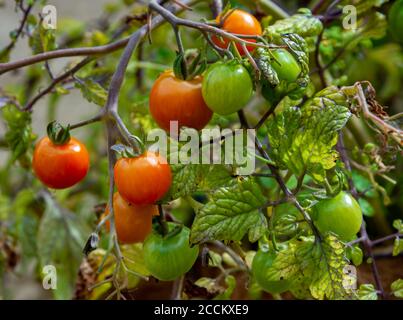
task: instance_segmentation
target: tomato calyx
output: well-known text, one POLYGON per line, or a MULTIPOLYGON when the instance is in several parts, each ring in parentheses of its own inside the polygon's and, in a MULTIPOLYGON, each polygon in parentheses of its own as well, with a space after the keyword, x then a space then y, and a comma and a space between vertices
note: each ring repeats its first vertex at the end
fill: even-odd
POLYGON ((168 225, 168 222, 164 219, 163 215, 159 214, 158 216, 153 217, 153 226, 154 231, 161 235, 164 239, 168 239, 178 234, 182 231, 183 226, 184 225, 171 222, 168 225), (154 222, 155 220, 156 222, 155 224, 154 222), (173 227, 171 226, 174 225, 173 227))
POLYGON ((136 151, 131 147, 121 144, 116 144, 111 147, 111 150, 115 151, 119 156, 126 158, 134 158, 139 156, 144 153, 144 145, 138 137, 136 137, 136 141, 137 141, 140 147, 140 150, 136 151))
POLYGON ((190 49, 182 53, 178 52, 173 64, 173 71, 176 78, 183 80, 191 80, 205 71, 207 64, 206 59, 203 59, 200 51, 196 49, 190 49))
POLYGON ((53 121, 48 124, 47 129, 47 134, 52 143, 56 145, 63 145, 69 142, 70 140, 70 132, 69 134, 70 124, 66 127, 62 126, 61 124, 56 121, 53 121))

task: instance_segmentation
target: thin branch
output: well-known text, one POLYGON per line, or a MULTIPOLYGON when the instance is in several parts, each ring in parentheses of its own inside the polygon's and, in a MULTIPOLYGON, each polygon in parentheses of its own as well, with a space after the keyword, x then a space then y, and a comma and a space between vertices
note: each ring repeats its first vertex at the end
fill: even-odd
POLYGON ((20 7, 23 13, 23 17, 18 28, 14 37, 10 43, 10 44, 5 47, 2 51, 3 53, 7 52, 7 53, 11 51, 15 46, 16 43, 18 39, 22 34, 27 21, 29 15, 34 5, 36 0, 34 2, 25 9, 24 9, 22 5, 20 7))
POLYGON ((272 45, 266 45, 261 43, 248 41, 241 38, 235 35, 224 30, 208 24, 200 22, 193 21, 181 18, 176 16, 171 12, 162 6, 156 1, 152 0, 149 5, 151 9, 157 12, 161 15, 172 25, 180 26, 181 25, 186 26, 190 28, 195 29, 206 32, 213 33, 230 41, 234 41, 238 43, 243 43, 252 46, 256 47, 260 47, 272 49, 278 49, 282 46, 272 45))
POLYGON ((366 225, 364 220, 361 227, 361 235, 364 239, 363 241, 363 245, 368 256, 370 257, 371 261, 371 267, 377 290, 379 291, 382 298, 385 298, 385 292, 383 288, 379 272, 372 249, 372 244, 370 239, 366 230, 366 225))
POLYGON ((273 104, 266 112, 255 126, 254 129, 257 130, 262 126, 265 122, 274 112, 277 106, 273 104))
POLYGON ((398 232, 378 239, 376 239, 371 241, 371 245, 374 246, 386 241, 394 239, 403 237, 403 234, 398 232))
MULTIPOLYGON (((0 63, 0 75, 9 71, 44 61, 57 58, 79 56, 94 56, 107 54, 119 50, 127 45, 131 37, 127 37, 105 45, 93 47, 69 48, 49 51, 7 63, 0 63)), ((140 33, 147 32, 148 28, 152 29, 160 25, 166 21, 162 16, 158 16, 150 21, 150 26, 145 25, 136 31, 135 33, 140 33)), ((177 6, 171 6, 167 11, 172 10, 172 12, 176 13, 184 9, 177 6)), ((181 3, 191 3, 192 1, 185 0, 181 3)))
POLYGON ((184 282, 185 276, 183 275, 174 281, 172 290, 171 299, 173 300, 182 300, 182 294, 184 282))
MULTIPOLYGON (((347 171, 351 172, 351 164, 347 154, 346 149, 344 145, 343 133, 340 130, 336 148, 340 155, 340 157, 345 166, 347 171)), ((349 176, 348 179, 349 190, 354 198, 358 199, 358 194, 351 176, 349 176)))
MULTIPOLYGON (((365 221, 362 222, 360 233, 361 235, 360 240, 363 244, 365 250, 367 254, 371 259, 371 267, 373 275, 376 285, 377 289, 380 293, 381 297, 384 298, 385 294, 380 278, 379 272, 376 263, 374 255, 372 249, 372 243, 368 235, 366 228, 365 221)), ((346 169, 351 172, 351 165, 344 146, 343 136, 340 132, 338 140, 337 148, 340 154, 341 159, 345 165, 346 169)), ((353 181, 350 177, 348 181, 351 194, 358 200, 358 195, 353 181)))
POLYGON ((318 72, 322 86, 323 88, 327 87, 327 84, 324 73, 324 70, 321 63, 320 58, 320 44, 322 40, 324 31, 322 30, 317 39, 315 46, 315 62, 318 69, 318 72))
POLYGON ((247 265, 243 259, 233 250, 221 242, 216 240, 207 241, 207 243, 209 243, 226 252, 230 255, 233 260, 237 263, 239 267, 246 271, 246 270, 250 270, 249 269, 247 265))
POLYGON ((70 125, 69 129, 73 130, 74 129, 90 124, 101 121, 103 118, 103 114, 101 111, 101 113, 92 118, 76 123, 77 124, 70 125))
POLYGON ((87 57, 81 61, 76 65, 75 66, 59 76, 53 79, 53 80, 48 87, 39 92, 35 97, 24 106, 23 110, 26 111, 30 111, 36 103, 38 101, 47 94, 53 91, 54 88, 60 83, 76 73, 76 72, 82 68, 94 59, 95 58, 87 57))

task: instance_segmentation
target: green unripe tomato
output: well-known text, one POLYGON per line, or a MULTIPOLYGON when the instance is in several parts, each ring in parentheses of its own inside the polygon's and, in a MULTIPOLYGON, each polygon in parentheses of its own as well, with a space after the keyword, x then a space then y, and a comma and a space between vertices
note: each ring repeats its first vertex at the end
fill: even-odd
POLYGON ((272 60, 272 67, 276 72, 279 80, 284 80, 288 82, 294 82, 298 77, 301 71, 301 69, 298 63, 295 59, 290 52, 285 49, 277 49, 272 51, 272 55, 276 58, 272 60))
POLYGON ((204 76, 202 84, 202 95, 208 107, 213 111, 221 115, 227 115, 238 111, 244 107, 249 101, 253 93, 253 85, 251 77, 245 67, 235 61, 231 61, 227 62, 217 62, 209 67, 204 76))
POLYGON ((403 44, 403 36, 402 32, 403 28, 403 0, 397 0, 391 7, 388 14, 388 18, 389 30, 393 38, 400 43, 403 44))
POLYGON ((277 255, 273 249, 266 250, 259 249, 255 255, 252 264, 252 273, 256 281, 261 288, 266 291, 273 294, 278 294, 284 292, 288 290, 290 285, 289 281, 284 279, 272 280, 268 280, 267 274, 270 270, 277 255))
MULTIPOLYGON (((168 233, 165 237, 154 231, 148 236, 144 242, 143 250, 144 256, 144 261, 145 265, 152 275, 156 278, 163 281, 172 281, 189 271, 195 262, 198 256, 199 250, 198 246, 190 247, 189 242, 190 231, 187 227, 183 226, 179 232, 172 234, 168 233)), ((169 228, 171 231, 174 229, 175 225, 169 222, 169 228)))
POLYGON ((350 242, 360 229, 362 222, 362 211, 357 201, 349 194, 343 191, 333 198, 322 200, 315 205, 312 209, 312 218, 315 225, 322 234, 330 231, 338 235, 341 240, 350 242))

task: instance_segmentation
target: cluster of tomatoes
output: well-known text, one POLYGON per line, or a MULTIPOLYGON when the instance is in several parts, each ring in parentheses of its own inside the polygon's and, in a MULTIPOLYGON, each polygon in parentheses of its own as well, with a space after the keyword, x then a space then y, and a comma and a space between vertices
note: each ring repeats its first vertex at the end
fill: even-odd
MULTIPOLYGON (((144 261, 152 275, 161 280, 173 280, 189 270, 197 258, 199 251, 198 247, 189 245, 189 228, 171 223, 167 223, 168 229, 165 235, 152 229, 153 216, 159 216, 158 203, 171 187, 172 175, 170 167, 166 160, 158 154, 148 151, 141 155, 134 157, 122 157, 116 163, 114 169, 114 178, 117 191, 112 198, 117 236, 120 243, 129 243, 143 242, 144 261)), ((153 85, 150 95, 150 111, 155 120, 161 128, 169 131, 171 121, 177 121, 180 127, 184 126, 199 130, 206 126, 214 112, 221 115, 226 115, 236 112, 245 106, 253 94, 253 83, 250 75, 246 68, 236 60, 213 63, 202 76, 198 75, 190 79, 180 79, 170 70, 162 73, 153 85)), ((37 177, 50 188, 61 189, 71 187, 85 178, 89 168, 89 155, 85 145, 67 134, 57 136, 50 134, 39 141, 35 148, 33 159, 33 168, 37 177)), ((362 217, 360 208, 353 198, 347 194, 341 193, 333 199, 321 201, 314 209, 313 219, 320 232, 333 231, 345 240, 349 240, 358 232, 362 217), (346 225, 346 219, 352 222, 346 225)), ((231 33, 255 36, 262 35, 260 23, 250 14, 241 10, 233 10, 224 20, 219 16, 216 21, 221 23, 223 29, 231 33)), ((267 281, 266 273, 276 257, 276 252, 259 250, 253 261, 252 270, 257 282, 267 291, 277 293, 287 289, 287 282, 282 280, 278 282, 267 281)), ((290 53, 286 49, 273 50, 273 67, 277 73, 279 79, 291 82, 296 80, 301 70, 298 64, 290 53)), ((219 47, 228 48, 228 40, 212 37, 213 42, 219 47)), ((245 54, 243 47, 237 44, 237 49, 241 55, 245 54)), ((108 216, 110 209, 108 205, 103 217, 108 216)), ((246 50, 253 51, 254 46, 246 46, 246 50)), ((106 226, 109 231, 110 225, 108 220, 106 226)))
MULTIPOLYGON (((168 131, 170 127, 170 121, 177 121, 178 125, 199 130, 205 127, 210 120, 214 112, 220 115, 226 115, 236 112, 245 106, 253 94, 253 83, 248 71, 244 66, 235 60, 224 62, 220 61, 211 65, 203 76, 199 75, 190 79, 181 79, 175 75, 173 71, 165 71, 154 83, 150 96, 150 110, 153 117, 160 127, 168 131)), ((230 33, 257 36, 262 34, 261 26, 254 16, 242 10, 234 10, 222 20, 221 16, 217 16, 217 23, 222 25, 222 29, 230 33)), ((228 40, 213 36, 212 40, 219 48, 227 48, 229 44, 228 40)), ((238 43, 237 50, 243 55, 243 49, 238 43)), ((247 50, 253 51, 254 47, 248 45, 247 50)), ((252 43, 255 39, 246 39, 252 43)))

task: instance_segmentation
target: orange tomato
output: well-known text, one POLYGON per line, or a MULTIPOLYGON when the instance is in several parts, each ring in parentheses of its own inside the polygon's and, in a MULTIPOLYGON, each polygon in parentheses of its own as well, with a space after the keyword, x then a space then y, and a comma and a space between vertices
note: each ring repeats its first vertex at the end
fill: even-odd
MULTIPOLYGON (((238 9, 234 9, 226 18, 222 26, 225 31, 235 34, 246 35, 250 35, 257 36, 262 34, 262 30, 261 26, 259 22, 254 16, 249 13, 238 9)), ((212 39, 215 44, 221 48, 227 48, 229 44, 228 39, 223 38, 223 39, 213 36, 212 39)), ((241 45, 237 42, 236 46, 241 55, 244 55, 245 53, 241 45)), ((250 53, 256 47, 248 45, 246 47, 250 53)), ((255 39, 242 38, 245 40, 252 42, 256 42, 255 39)), ((221 19, 221 14, 216 19, 216 23, 220 23, 221 19)))
POLYGON ((212 111, 208 108, 203 99, 201 89, 202 77, 198 76, 191 80, 183 80, 176 78, 173 72, 170 70, 161 74, 154 84, 150 94, 150 111, 153 117, 160 127, 167 131, 170 129, 170 121, 178 121, 178 128, 183 126, 200 130, 205 127, 212 117, 212 111))
POLYGON ((62 145, 55 145, 48 137, 44 137, 36 144, 33 156, 32 166, 37 177, 46 185, 51 188, 58 189, 62 189, 70 187, 82 180, 87 174, 89 167, 89 155, 85 146, 78 140, 72 137, 68 142, 62 145))
MULTIPOLYGON (((155 205, 133 205, 124 200, 118 192, 115 192, 113 199, 114 212, 116 232, 119 242, 127 244, 139 242, 143 242, 144 240, 152 230, 152 215, 158 215, 158 207, 155 205)), ((108 205, 103 216, 104 217, 109 214, 109 207, 108 205)), ((109 231, 110 227, 109 219, 105 224, 108 231, 109 231)))
POLYGON ((142 205, 147 204, 154 204, 157 200, 161 199, 171 186, 172 179, 172 175, 170 167, 165 158, 153 152, 148 151, 140 156, 133 158, 122 158, 117 161, 114 168, 114 175, 116 186, 120 194, 124 199, 132 204, 142 205))

